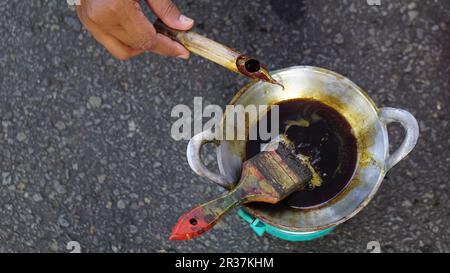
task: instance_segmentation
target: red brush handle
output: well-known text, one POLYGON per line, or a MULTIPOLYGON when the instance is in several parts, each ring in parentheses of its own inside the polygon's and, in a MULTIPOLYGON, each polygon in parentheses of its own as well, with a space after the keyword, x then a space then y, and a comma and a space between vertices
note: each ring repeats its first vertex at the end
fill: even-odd
POLYGON ((199 236, 213 227, 224 214, 235 207, 241 204, 243 200, 234 196, 234 191, 233 191, 219 198, 204 204, 195 208, 180 218, 174 228, 170 237, 170 240, 188 240, 199 236))
POLYGON ((239 184, 233 191, 219 198, 199 206, 180 218, 174 229, 170 238, 172 240, 188 240, 199 236, 213 227, 224 214, 233 208, 244 203, 253 202, 257 202, 276 203, 296 189, 302 180, 292 171, 288 167, 281 156, 274 151, 261 153, 251 160, 247 161, 243 164, 242 176, 239 184), (273 181, 283 181, 277 184, 273 181), (265 176, 270 178, 268 181, 265 176))

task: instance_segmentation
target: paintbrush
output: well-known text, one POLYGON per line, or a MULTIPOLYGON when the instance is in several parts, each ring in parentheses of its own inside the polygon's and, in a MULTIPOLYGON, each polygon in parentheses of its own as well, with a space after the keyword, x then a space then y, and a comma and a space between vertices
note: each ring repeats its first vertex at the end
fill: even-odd
POLYGON ((307 159, 296 155, 293 145, 283 136, 276 141, 272 141, 265 150, 254 157, 244 162, 240 181, 236 187, 228 193, 212 201, 206 203, 195 208, 180 218, 174 228, 170 237, 171 240, 188 240, 199 236, 213 227, 227 212, 236 207, 243 204, 253 202, 262 202, 274 204, 282 200, 295 191, 303 188, 312 179, 312 173, 307 159))

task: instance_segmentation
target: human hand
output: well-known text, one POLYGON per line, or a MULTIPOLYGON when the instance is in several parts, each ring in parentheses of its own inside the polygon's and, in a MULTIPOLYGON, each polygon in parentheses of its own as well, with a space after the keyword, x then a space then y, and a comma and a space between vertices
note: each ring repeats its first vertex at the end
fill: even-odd
MULTIPOLYGON (((81 0, 81 4, 77 8, 77 13, 80 20, 87 29, 94 37, 102 45, 115 57, 121 60, 125 60, 148 51, 167 56, 179 57, 185 59, 189 58, 189 51, 180 44, 163 35, 156 32, 152 24, 144 14, 139 0, 81 0)), ((169 0, 146 0, 145 2, 153 12, 157 16, 168 26, 179 30, 187 30, 193 27, 193 20, 181 14, 177 7, 169 0)))

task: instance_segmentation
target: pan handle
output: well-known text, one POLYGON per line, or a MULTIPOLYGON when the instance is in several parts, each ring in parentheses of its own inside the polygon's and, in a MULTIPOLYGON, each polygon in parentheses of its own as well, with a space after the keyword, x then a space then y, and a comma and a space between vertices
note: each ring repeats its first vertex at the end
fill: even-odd
POLYGON ((187 159, 190 166, 193 171, 200 176, 205 177, 211 180, 217 184, 229 190, 233 189, 234 182, 229 180, 224 176, 220 174, 215 173, 209 170, 204 164, 201 158, 201 150, 203 146, 208 143, 212 143, 216 142, 215 135, 211 130, 207 130, 194 136, 190 141, 187 148, 187 159))
POLYGON ((401 124, 405 130, 406 134, 405 138, 399 148, 393 153, 388 155, 385 161, 385 168, 386 172, 388 171, 398 163, 410 153, 415 146, 418 140, 419 134, 419 126, 417 121, 414 116, 410 113, 404 110, 386 107, 380 109, 380 119, 385 126, 385 127, 390 123, 397 122, 401 124))

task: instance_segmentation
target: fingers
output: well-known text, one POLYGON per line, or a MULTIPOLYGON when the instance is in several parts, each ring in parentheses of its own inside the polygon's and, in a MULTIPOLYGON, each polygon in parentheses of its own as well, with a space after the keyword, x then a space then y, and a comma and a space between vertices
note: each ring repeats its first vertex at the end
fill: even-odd
POLYGON ((164 23, 170 27, 181 30, 188 30, 192 28, 194 20, 182 14, 171 0, 145 0, 150 8, 164 23))
POLYGON ((79 17, 82 21, 84 25, 87 29, 99 43, 103 45, 114 57, 120 60, 126 60, 132 57, 142 54, 145 51, 142 49, 134 49, 128 46, 115 37, 107 33, 102 30, 93 22, 83 14, 84 11, 79 7, 77 7, 77 12, 79 17))
MULTIPOLYGON (((161 55, 174 56, 186 59, 189 57, 189 51, 180 44, 161 34, 157 33, 154 27, 142 11, 139 0, 82 0, 81 5, 77 6, 77 13, 82 23, 93 36, 100 43, 113 55, 120 60, 124 60, 142 53, 146 51, 150 51, 161 55)), ((181 15, 179 11, 173 3, 169 0, 147 0, 147 3, 156 15, 160 17, 165 23, 171 27, 183 30, 190 29, 193 24, 193 20, 181 15)))
POLYGON ((189 59, 189 51, 186 50, 184 46, 172 40, 167 37, 160 34, 155 34, 155 36, 149 40, 142 42, 133 42, 133 38, 131 38, 128 32, 124 28, 120 27, 113 30, 111 30, 111 34, 119 40, 126 44, 134 44, 136 49, 140 49, 143 51, 149 51, 165 56, 180 57, 178 58, 189 59))
POLYGON ((97 41, 103 45, 114 57, 120 60, 126 60, 141 54, 145 51, 141 49, 133 49, 123 43, 114 37, 109 35, 102 35, 98 37, 95 37, 97 41))
MULTIPOLYGON (((189 57, 189 52, 180 44, 162 35, 157 33, 153 26, 140 8, 139 2, 135 2, 132 8, 128 8, 127 16, 122 20, 121 25, 130 38, 128 42, 130 46, 134 48, 147 50, 161 55, 178 57, 186 59, 189 57)), ((120 35, 124 37, 124 34, 120 35)))
POLYGON ((189 51, 183 46, 180 44, 163 35, 158 33, 156 37, 153 49, 151 51, 160 55, 178 57, 184 59, 188 59, 190 55, 189 51))

